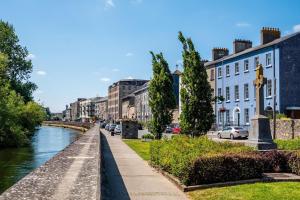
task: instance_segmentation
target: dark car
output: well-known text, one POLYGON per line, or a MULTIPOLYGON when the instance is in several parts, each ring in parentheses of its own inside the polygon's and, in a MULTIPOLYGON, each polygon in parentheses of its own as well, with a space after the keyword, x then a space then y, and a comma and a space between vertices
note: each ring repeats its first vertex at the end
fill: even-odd
POLYGON ((105 122, 101 122, 100 124, 100 128, 105 128, 107 124, 105 122))
POLYGON ((172 132, 172 128, 169 124, 168 126, 166 126, 165 132, 168 133, 172 133, 173 131, 172 132))
POLYGON ((108 131, 113 132, 114 132, 114 130, 116 126, 116 124, 111 124, 109 127, 108 131))

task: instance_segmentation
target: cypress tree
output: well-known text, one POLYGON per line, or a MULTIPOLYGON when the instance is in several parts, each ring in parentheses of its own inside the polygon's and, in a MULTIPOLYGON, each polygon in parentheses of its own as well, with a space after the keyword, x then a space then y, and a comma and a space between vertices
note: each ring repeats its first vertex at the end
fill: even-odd
POLYGON ((156 55, 152 52, 150 52, 152 56, 153 77, 150 82, 149 87, 149 103, 151 110, 152 114, 151 125, 151 132, 155 135, 156 139, 160 139, 164 130, 166 125, 170 124, 172 121, 172 109, 175 109, 176 103, 175 96, 173 92, 173 81, 171 73, 167 62, 164 58, 162 53, 156 55))
POLYGON ((199 54, 195 49, 194 45, 191 38, 185 38, 180 31, 178 37, 183 46, 182 57, 183 55, 183 67, 184 69, 181 78, 181 88, 180 92, 181 98, 181 104, 180 125, 182 129, 182 133, 195 135, 197 136, 201 135, 206 134, 211 127, 214 121, 215 116, 213 112, 212 103, 213 99, 211 87, 207 79, 208 78, 206 70, 199 54))

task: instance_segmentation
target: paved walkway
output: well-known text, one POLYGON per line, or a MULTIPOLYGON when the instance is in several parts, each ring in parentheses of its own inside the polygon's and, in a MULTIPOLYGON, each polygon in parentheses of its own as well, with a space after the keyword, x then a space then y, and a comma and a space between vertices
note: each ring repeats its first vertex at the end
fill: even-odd
POLYGON ((77 140, 44 164, 26 176, 6 191, 0 196, 0 200, 95 200, 100 198, 100 185, 99 176, 100 172, 99 167, 99 126, 95 126, 86 132, 77 140))
POLYGON ((103 199, 118 200, 126 200, 130 199, 135 200, 183 200, 187 199, 184 193, 178 189, 175 185, 167 180, 164 176, 158 173, 152 168, 124 143, 118 135, 112 136, 106 131, 102 130, 104 137, 102 137, 102 147, 104 171, 104 181, 102 187, 102 195, 103 199))

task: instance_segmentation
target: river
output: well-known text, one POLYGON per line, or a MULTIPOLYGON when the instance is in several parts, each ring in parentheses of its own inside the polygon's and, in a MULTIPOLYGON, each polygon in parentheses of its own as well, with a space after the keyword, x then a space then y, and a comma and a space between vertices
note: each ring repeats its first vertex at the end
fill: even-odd
POLYGON ((42 126, 35 132, 31 140, 31 144, 27 147, 20 148, 16 148, 0 149, 0 194, 19 180, 28 174, 32 171, 40 166, 50 159, 60 151, 62 150, 71 143, 79 136, 80 132, 70 129, 54 127, 42 126))

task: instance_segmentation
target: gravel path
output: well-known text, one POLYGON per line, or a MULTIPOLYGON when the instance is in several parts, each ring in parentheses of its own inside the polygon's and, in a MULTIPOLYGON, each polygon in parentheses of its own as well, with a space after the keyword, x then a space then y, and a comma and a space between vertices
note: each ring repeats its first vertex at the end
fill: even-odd
POLYGON ((98 199, 100 194, 99 193, 100 188, 99 183, 99 158, 100 160, 99 151, 99 126, 95 126, 88 131, 76 141, 70 145, 51 159, 22 179, 6 191, 0 196, 0 200, 49 200, 47 199, 56 200, 70 200, 83 199, 89 200, 98 199))

